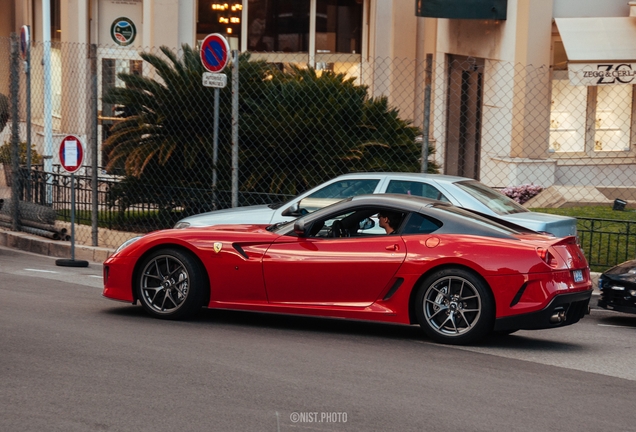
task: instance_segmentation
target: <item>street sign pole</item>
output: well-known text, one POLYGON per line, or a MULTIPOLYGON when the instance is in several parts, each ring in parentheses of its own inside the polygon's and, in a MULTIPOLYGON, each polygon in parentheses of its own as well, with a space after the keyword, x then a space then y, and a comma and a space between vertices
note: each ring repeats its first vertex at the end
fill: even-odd
POLYGON ((61 143, 59 153, 61 167, 65 170, 70 173, 71 183, 70 217, 71 223, 71 259, 60 259, 56 260, 56 265, 70 267, 88 267, 88 261, 82 260, 75 260, 75 172, 81 168, 84 154, 83 146, 80 139, 72 134, 64 138, 61 143))
POLYGON ((213 203, 214 209, 217 209, 217 174, 218 152, 218 138, 219 116, 219 105, 220 89, 215 87, 214 108, 214 116, 213 139, 213 170, 212 175, 213 203))
POLYGON ((217 174, 218 152, 219 105, 220 88, 224 88, 227 84, 227 76, 221 73, 227 64, 229 59, 229 45, 226 39, 220 34, 210 34, 202 41, 200 52, 200 56, 203 66, 209 72, 204 72, 202 79, 203 87, 214 87, 214 112, 213 135, 213 142, 212 197, 214 210, 218 208, 217 195, 217 174))

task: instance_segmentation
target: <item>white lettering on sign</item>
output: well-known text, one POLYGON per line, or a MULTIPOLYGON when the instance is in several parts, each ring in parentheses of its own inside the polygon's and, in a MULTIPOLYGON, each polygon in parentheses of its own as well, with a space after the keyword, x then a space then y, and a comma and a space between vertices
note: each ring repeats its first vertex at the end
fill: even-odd
POLYGON ((569 77, 571 85, 580 86, 620 85, 629 85, 636 84, 636 64, 624 63, 582 64, 584 63, 570 63, 568 66, 569 77))
POLYGON ((74 167, 78 165, 77 161, 78 159, 78 144, 76 140, 69 140, 65 142, 64 153, 64 161, 66 166, 70 167, 74 167))
POLYGON ((222 88, 226 87, 227 83, 227 76, 223 73, 218 73, 204 72, 202 78, 203 86, 207 87, 222 88))

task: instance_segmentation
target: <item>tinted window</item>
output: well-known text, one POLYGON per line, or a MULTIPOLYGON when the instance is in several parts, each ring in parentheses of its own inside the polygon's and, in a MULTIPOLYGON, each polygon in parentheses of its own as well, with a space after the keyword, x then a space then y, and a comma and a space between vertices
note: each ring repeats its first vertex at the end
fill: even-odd
POLYGON ((387 188, 386 193, 401 194, 413 195, 448 202, 450 202, 438 189, 431 185, 426 183, 413 181, 391 180, 387 188))
POLYGON ((412 213, 408 219, 403 231, 403 234, 426 234, 431 233, 435 231, 440 228, 443 224, 439 221, 431 218, 428 218, 418 213, 412 213))
POLYGON ((310 0, 279 0, 275 1, 259 0, 250 0, 248 10, 248 50, 258 52, 308 52, 309 40, 309 24, 310 0))
POLYGON ((356 180, 345 180, 333 183, 308 196, 307 198, 337 198, 342 199, 354 196, 373 193, 379 181, 378 179, 358 179, 356 180))
POLYGON ((455 182, 454 185, 458 187, 466 192, 490 209, 490 210, 499 215, 504 215, 529 211, 516 202, 501 193, 478 182, 472 181, 455 182))
POLYGON ((362 1, 356 0, 317 0, 316 27, 316 49, 318 53, 360 53, 361 49, 363 10, 362 1))
MULTIPOLYGON (((440 206, 442 205, 434 207, 443 212, 453 213, 461 216, 465 218, 470 219, 474 222, 485 227, 495 230, 507 235, 512 235, 517 234, 520 232, 513 229, 497 223, 485 217, 476 214, 464 209, 458 207, 452 206, 440 206)), ((444 216, 439 218, 444 219, 444 216)))

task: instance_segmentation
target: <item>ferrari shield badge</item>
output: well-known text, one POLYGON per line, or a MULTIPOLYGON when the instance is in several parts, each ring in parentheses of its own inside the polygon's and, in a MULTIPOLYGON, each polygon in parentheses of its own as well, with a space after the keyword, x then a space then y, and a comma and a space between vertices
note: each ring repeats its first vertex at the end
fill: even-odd
POLYGON ((222 247, 222 243, 220 242, 215 242, 213 246, 214 251, 217 253, 219 253, 221 251, 222 247))

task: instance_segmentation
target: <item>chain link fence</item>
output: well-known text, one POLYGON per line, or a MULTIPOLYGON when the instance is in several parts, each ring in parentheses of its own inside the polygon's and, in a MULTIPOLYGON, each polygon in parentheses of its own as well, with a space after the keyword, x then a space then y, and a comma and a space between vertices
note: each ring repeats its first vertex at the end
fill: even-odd
POLYGON ((370 59, 357 55, 317 58, 311 68, 304 57, 291 54, 243 53, 223 71, 229 84, 223 88, 202 86, 203 67, 197 49, 186 46, 177 51, 156 47, 139 51, 120 47, 54 43, 50 49, 51 76, 46 77, 42 65, 46 51, 41 43, 32 46, 29 74, 22 59, 12 61, 11 40, 0 38, 0 92, 10 104, 0 96, 0 158, 4 172, 4 196, 56 209, 58 225, 70 218, 70 175, 60 168, 59 146, 65 135, 76 135, 85 147, 83 167, 75 175, 77 243, 114 247, 132 235, 168 227, 184 216, 221 208, 284 201, 337 175, 353 172, 427 172, 471 177, 513 195, 529 184, 543 191, 526 204, 537 207, 610 203, 615 199, 636 200, 634 153, 636 108, 633 86, 574 86, 568 79, 567 71, 440 54, 433 62, 398 59, 370 59), (10 116, 15 101, 19 119, 14 133, 10 116), (17 102, 11 96, 11 86, 18 84, 17 102))

